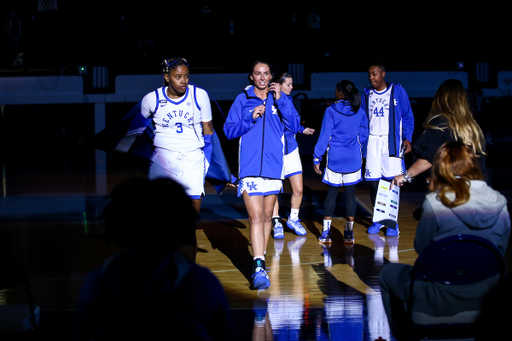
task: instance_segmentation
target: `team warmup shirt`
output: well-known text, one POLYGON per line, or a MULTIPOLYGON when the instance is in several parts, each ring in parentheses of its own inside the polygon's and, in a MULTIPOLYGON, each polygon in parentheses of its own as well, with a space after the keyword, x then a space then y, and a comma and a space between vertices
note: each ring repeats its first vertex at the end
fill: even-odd
POLYGON ((368 101, 369 107, 369 131, 371 135, 375 135, 380 136, 389 135, 389 107, 391 103, 391 97, 390 99, 391 90, 393 85, 391 85, 384 90, 380 92, 372 89, 369 93, 369 97, 368 101))
POLYGON ((208 122, 212 120, 212 115, 209 97, 205 90, 193 86, 189 84, 186 92, 182 97, 175 99, 170 99, 167 95, 167 87, 160 88, 155 91, 148 94, 142 99, 142 113, 145 118, 150 118, 153 114, 153 121, 155 129, 154 146, 172 151, 189 152, 204 146, 204 142, 201 122, 208 122))

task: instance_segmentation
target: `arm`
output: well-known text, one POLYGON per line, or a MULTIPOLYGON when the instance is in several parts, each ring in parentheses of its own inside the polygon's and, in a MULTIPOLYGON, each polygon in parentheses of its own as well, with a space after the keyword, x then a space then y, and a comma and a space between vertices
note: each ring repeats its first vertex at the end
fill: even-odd
POLYGON ((213 125, 211 120, 207 122, 200 122, 202 123, 202 127, 203 135, 205 138, 206 140, 206 136, 210 136, 214 133, 213 129, 213 125))
POLYGON ((411 145, 412 137, 414 129, 414 117, 410 103, 409 97, 402 86, 398 87, 400 97, 399 101, 402 123, 403 136, 404 140, 404 145, 405 153, 411 152, 411 145))
POLYGON ((201 112, 202 133, 206 140, 206 136, 211 135, 214 133, 213 125, 212 120, 213 115, 212 114, 210 99, 208 95, 204 90, 200 88, 196 88, 197 93, 197 97, 199 104, 201 112))
POLYGON ((237 98, 231 107, 227 118, 223 128, 225 134, 228 139, 233 139, 241 136, 245 134, 253 125, 260 117, 254 118, 253 115, 257 111, 253 109, 251 113, 247 108, 245 112, 241 101, 237 98))
POLYGON ((278 99, 274 100, 275 105, 279 110, 281 114, 285 128, 294 133, 299 132, 300 126, 300 117, 293 104, 289 99, 285 98, 285 96, 282 96, 278 99))
MULTIPOLYGON (((409 176, 411 179, 416 176, 426 171, 432 167, 432 164, 428 161, 424 159, 418 159, 405 173, 409 179, 409 176)), ((395 177, 392 182, 392 185, 401 186, 403 185, 405 181, 404 176, 403 174, 395 177)))
POLYGON ((325 111, 323 119, 319 137, 316 145, 314 151, 313 159, 315 165, 319 165, 325 152, 326 152, 330 137, 331 137, 332 131, 334 124, 332 115, 330 112, 329 108, 325 111))
POLYGON ((362 116, 360 128, 359 133, 359 141, 362 145, 367 141, 368 137, 368 120, 365 113, 363 112, 361 116, 362 116))

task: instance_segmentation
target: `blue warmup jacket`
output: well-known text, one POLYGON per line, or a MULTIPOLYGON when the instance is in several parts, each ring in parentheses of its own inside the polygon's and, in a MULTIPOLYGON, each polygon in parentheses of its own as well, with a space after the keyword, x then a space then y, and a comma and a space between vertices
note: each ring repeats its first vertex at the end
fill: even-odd
POLYGON ((337 101, 327 108, 324 114, 321 130, 314 152, 314 164, 319 164, 327 149, 328 152, 328 162, 327 167, 334 172, 339 173, 351 173, 360 170, 362 166, 362 158, 361 151, 362 145, 367 141, 368 133, 368 120, 361 106, 357 112, 352 112, 352 107, 348 101, 337 101))
POLYGON ((300 116, 297 111, 293 105, 293 100, 291 96, 287 95, 286 96, 289 100, 291 103, 294 112, 296 117, 298 129, 296 131, 292 131, 287 127, 285 127, 285 133, 284 131, 285 141, 285 149, 284 154, 287 155, 294 151, 297 147, 298 149, 298 144, 295 137, 295 134, 299 133, 303 133, 303 132, 305 128, 306 127, 300 126, 300 116))
POLYGON ((224 126, 224 133, 228 139, 240 138, 239 143, 239 179, 250 176, 277 179, 283 179, 284 134, 285 128, 297 132, 299 123, 291 101, 284 94, 275 102, 272 95, 268 96, 266 103, 255 95, 253 86, 248 86, 242 93, 237 96, 231 107, 224 126), (255 108, 263 103, 267 107, 263 116, 254 120, 252 114, 255 108))
MULTIPOLYGON (((398 83, 387 83, 388 90, 391 84, 392 85, 391 94, 392 101, 394 105, 389 106, 389 128, 390 130, 388 139, 389 141, 389 156, 402 157, 403 155, 401 148, 403 140, 407 140, 411 142, 414 129, 414 118, 409 98, 404 88, 398 83)), ((369 108, 368 98, 370 91, 373 91, 373 88, 364 88, 361 106, 365 112, 368 119, 369 119, 368 107, 369 108)), ((365 143, 363 147, 363 158, 366 158, 367 143, 365 143)))

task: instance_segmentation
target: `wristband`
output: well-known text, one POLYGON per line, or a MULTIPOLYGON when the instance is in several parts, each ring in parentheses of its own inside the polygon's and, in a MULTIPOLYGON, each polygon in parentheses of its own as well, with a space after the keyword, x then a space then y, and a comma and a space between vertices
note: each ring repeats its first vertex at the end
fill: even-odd
POLYGON ((407 171, 403 174, 404 180, 405 182, 409 182, 410 184, 412 181, 412 179, 409 175, 408 177, 407 171))

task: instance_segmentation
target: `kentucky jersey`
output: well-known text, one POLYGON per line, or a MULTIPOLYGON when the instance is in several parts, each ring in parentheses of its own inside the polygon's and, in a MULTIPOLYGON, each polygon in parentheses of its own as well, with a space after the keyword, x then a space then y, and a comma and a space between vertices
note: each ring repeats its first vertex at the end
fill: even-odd
POLYGON ((162 148, 173 151, 188 152, 204 146, 204 141, 202 133, 202 126, 201 122, 208 122, 212 120, 212 113, 209 98, 206 92, 202 89, 189 84, 186 92, 182 97, 175 99, 171 99, 166 95, 167 87, 160 88, 146 95, 142 101, 142 115, 147 118, 152 117, 155 130, 155 135, 153 143, 155 147, 162 148))
POLYGON ((389 134, 389 106, 392 105, 390 96, 391 92, 392 85, 380 93, 375 90, 371 90, 369 94, 368 100, 369 116, 368 114, 369 122, 369 131, 370 135, 377 135, 381 136, 389 134))

